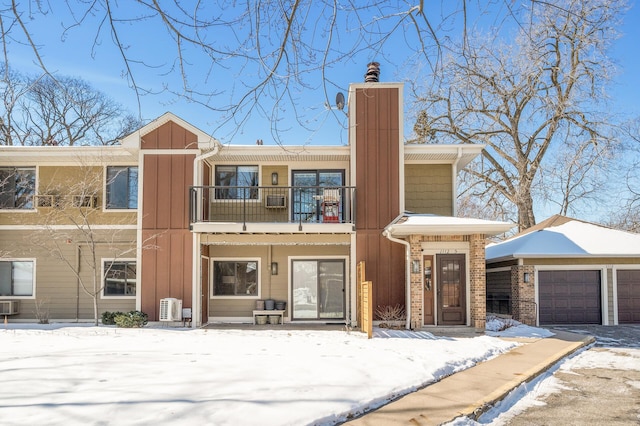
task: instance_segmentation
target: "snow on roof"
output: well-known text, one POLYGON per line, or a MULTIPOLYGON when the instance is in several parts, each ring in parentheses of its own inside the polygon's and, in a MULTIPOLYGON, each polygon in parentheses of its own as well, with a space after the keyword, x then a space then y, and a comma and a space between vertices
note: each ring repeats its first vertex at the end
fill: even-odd
POLYGON ((573 257, 640 257, 640 234, 636 234, 609 228, 595 224, 574 220, 570 220, 561 224, 518 235, 505 241, 488 245, 486 249, 486 260, 497 260, 507 258, 573 257))
POLYGON ((385 228, 385 232, 389 232, 392 236, 397 237, 412 235, 463 235, 474 234, 497 235, 508 231, 514 227, 514 224, 505 222, 484 220, 480 219, 433 215, 429 214, 417 214, 405 213, 395 220, 385 228))

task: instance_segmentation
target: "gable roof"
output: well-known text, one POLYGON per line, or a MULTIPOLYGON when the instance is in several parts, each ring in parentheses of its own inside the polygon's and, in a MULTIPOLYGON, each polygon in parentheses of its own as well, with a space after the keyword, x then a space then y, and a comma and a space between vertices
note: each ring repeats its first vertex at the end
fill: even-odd
POLYGON ((633 233, 617 230, 600 225, 559 215, 555 215, 535 226, 503 242, 490 244, 486 248, 486 261, 497 261, 518 258, 570 258, 593 257, 640 257, 640 234, 633 233))
POLYGON ((194 126, 185 120, 170 112, 166 112, 144 126, 121 139, 121 145, 127 147, 129 146, 139 148, 140 138, 166 123, 172 121, 197 136, 198 144, 204 149, 212 149, 214 145, 221 143, 207 133, 194 126))

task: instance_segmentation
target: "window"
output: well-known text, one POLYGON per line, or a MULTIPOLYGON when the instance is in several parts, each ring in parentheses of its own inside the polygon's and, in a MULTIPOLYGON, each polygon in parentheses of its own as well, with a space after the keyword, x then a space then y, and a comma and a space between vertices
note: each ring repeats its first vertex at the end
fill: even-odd
POLYGON ((138 167, 127 167, 129 166, 115 167, 107 167, 106 202, 106 209, 137 209, 138 167))
POLYGON ((292 260, 292 320, 315 320, 344 319, 345 315, 345 261, 341 259, 331 259, 311 260, 292 260))
POLYGON ((103 263, 104 289, 104 296, 115 296, 113 297, 129 296, 134 297, 136 294, 136 262, 133 260, 105 260, 103 263))
POLYGON ((34 209, 33 200, 35 193, 35 180, 36 172, 34 167, 26 168, 0 168, 0 209, 34 209))
POLYGON ((216 188, 216 199, 258 199, 259 171, 258 166, 216 166, 215 173, 215 186, 224 188, 216 188))
POLYGON ((34 288, 34 261, 14 260, 16 261, 0 261, 0 297, 17 296, 33 296, 34 288))
POLYGON ((213 260, 213 287, 212 296, 223 296, 258 297, 258 270, 259 263, 257 260, 235 261, 229 261, 213 260))
POLYGON ((343 218, 343 207, 342 196, 344 181, 344 170, 293 170, 292 175, 293 189, 292 218, 294 222, 318 223, 323 222, 341 222, 343 218))

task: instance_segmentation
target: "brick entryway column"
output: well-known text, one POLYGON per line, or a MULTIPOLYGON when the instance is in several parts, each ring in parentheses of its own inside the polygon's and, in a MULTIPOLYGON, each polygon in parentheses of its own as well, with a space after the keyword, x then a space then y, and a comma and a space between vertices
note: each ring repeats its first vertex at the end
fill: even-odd
POLYGON ((470 257, 469 261, 470 269, 470 300, 470 325, 479 330, 484 330, 486 322, 486 275, 485 252, 485 235, 481 234, 472 234, 470 237, 470 257))
POLYGON ((410 323, 411 329, 421 328, 423 324, 423 304, 422 281, 422 251, 421 246, 422 238, 418 235, 411 235, 409 238, 411 255, 410 274, 411 279, 410 288, 410 298, 411 314, 410 323), (421 266, 418 272, 414 273, 412 269, 412 264, 414 260, 417 260, 421 266))

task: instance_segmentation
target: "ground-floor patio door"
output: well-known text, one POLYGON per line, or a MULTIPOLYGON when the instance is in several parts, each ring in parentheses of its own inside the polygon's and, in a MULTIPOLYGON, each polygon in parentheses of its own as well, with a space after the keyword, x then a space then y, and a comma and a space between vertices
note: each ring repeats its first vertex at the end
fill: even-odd
POLYGON ((292 261, 292 320, 340 320, 345 318, 345 259, 321 259, 317 260, 301 259, 292 261))
POLYGON ((436 280, 437 278, 438 320, 439 325, 466 325, 466 285, 465 254, 440 254, 436 256, 437 268, 436 280))

